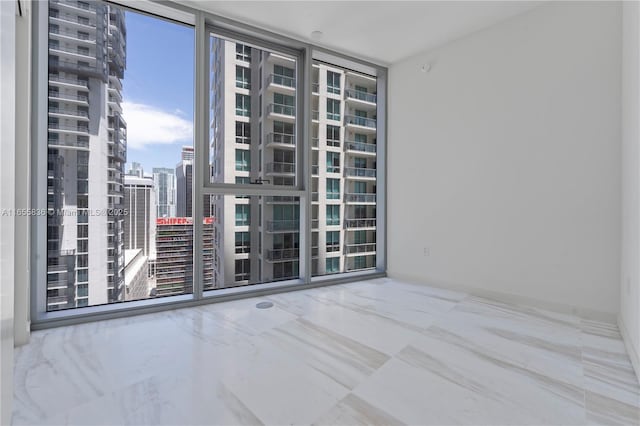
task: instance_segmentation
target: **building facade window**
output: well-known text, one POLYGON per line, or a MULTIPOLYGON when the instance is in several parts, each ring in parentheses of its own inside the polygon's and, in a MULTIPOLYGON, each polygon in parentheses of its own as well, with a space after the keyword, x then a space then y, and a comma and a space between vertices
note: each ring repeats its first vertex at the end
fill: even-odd
POLYGON ((251 117, 251 109, 250 96, 242 94, 236 93, 236 115, 246 117, 251 117))
POLYGON ((327 205, 326 208, 326 215, 327 225, 329 226, 336 225, 340 225, 340 206, 338 205, 327 205))
POLYGON ((339 100, 331 99, 327 99, 327 119, 338 121, 340 121, 340 102, 339 100))
POLYGON ((334 200, 336 199, 340 199, 340 179, 328 178, 326 180, 326 187, 327 199, 331 199, 334 200))
POLYGON ((250 226, 250 206, 247 204, 237 204, 235 207, 236 214, 235 215, 235 226, 250 226))
POLYGON ((332 71, 327 71, 327 92, 330 93, 339 95, 341 93, 340 74, 332 71))
POLYGON ((250 69, 242 66, 236 65, 236 87, 246 89, 251 89, 251 78, 250 69))
MULTIPOLYGON (((262 51, 258 35, 245 45, 242 27, 231 40, 215 33, 211 15, 204 14, 205 26, 193 27, 159 19, 157 25, 174 26, 191 37, 183 46, 146 44, 152 51, 144 75, 136 75, 136 67, 124 67, 139 60, 128 46, 140 46, 138 38, 153 33, 126 29, 142 20, 129 18, 138 12, 107 2, 49 1, 50 16, 76 14, 68 25, 56 18, 41 29, 49 34, 45 48, 49 55, 48 86, 40 89, 49 111, 38 120, 46 134, 47 152, 47 187, 40 202, 53 211, 71 208, 78 214, 48 220, 40 247, 47 247, 46 282, 37 293, 47 299, 47 311, 166 296, 204 293, 221 288, 291 279, 309 282, 310 277, 383 266, 375 251, 377 224, 385 219, 377 216, 377 195, 384 191, 384 179, 377 180, 378 148, 383 151, 384 135, 378 134, 375 117, 385 117, 383 106, 376 103, 378 93, 385 94, 385 82, 357 69, 384 73, 384 69, 343 57, 336 63, 353 63, 348 68, 312 59, 319 54, 311 47, 286 46, 278 53, 277 42, 262 51), (208 136, 197 138, 198 147, 163 146, 171 157, 162 162, 140 153, 133 140, 127 141, 127 126, 136 119, 124 107, 131 82, 135 79, 161 82, 183 94, 193 93, 196 99, 182 99, 167 92, 160 107, 182 112, 180 129, 208 127, 208 136), (200 43, 194 52, 195 31, 205 31, 209 73, 194 69, 195 56, 205 54, 200 43), (103 208, 110 210, 127 209, 127 215, 96 218, 91 211, 103 208), (154 57, 185 64, 173 75, 154 57), (312 250, 300 259, 300 248, 310 241, 312 250), (310 213, 310 224, 300 222, 300 210, 310 213), (311 78, 298 88, 297 75, 311 78), (102 55, 102 45, 109 45, 109 55, 102 55), (79 31, 77 22, 90 23, 79 31), (143 273, 134 265, 145 265, 143 273), (202 274, 194 277, 194 266, 202 274), (199 204, 203 212, 192 211, 199 204)), ((159 88, 147 95, 151 106, 159 88)), ((150 25, 159 18, 147 15, 150 25)))
POLYGON ((235 149, 236 156, 235 161, 235 169, 238 171, 250 171, 251 167, 251 163, 250 150, 235 149))

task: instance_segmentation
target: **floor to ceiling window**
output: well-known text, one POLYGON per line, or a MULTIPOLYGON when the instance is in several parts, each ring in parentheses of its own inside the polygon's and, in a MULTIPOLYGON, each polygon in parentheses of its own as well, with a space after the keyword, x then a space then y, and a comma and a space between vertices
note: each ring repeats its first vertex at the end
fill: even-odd
POLYGON ((302 286, 329 274, 384 272, 383 219, 377 215, 384 201, 378 166, 384 157, 384 132, 377 119, 385 109, 378 96, 384 69, 323 51, 316 60, 314 47, 292 41, 244 35, 245 27, 219 29, 211 18, 182 7, 174 20, 171 6, 155 7, 155 15, 100 1, 52 0, 39 6, 41 32, 46 32, 47 46, 40 46, 39 56, 48 68, 34 102, 45 105, 46 114, 37 117, 39 132, 33 146, 47 171, 38 181, 47 187, 38 201, 47 217, 34 219, 34 229, 47 229, 34 273, 34 324, 62 316, 66 312, 104 312, 79 308, 143 306, 135 303, 187 302, 218 294, 220 290, 279 282, 302 286))

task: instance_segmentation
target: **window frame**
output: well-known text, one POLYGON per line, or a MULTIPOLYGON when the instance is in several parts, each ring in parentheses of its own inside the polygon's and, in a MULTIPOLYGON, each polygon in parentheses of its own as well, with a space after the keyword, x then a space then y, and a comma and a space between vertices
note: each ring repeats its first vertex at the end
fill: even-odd
MULTIPOLYGON (((39 329, 160 311, 252 296, 259 292, 263 294, 359 280, 365 278, 386 276, 386 133, 388 69, 383 65, 365 61, 305 42, 283 36, 230 19, 184 5, 146 0, 111 0, 110 3, 147 15, 192 26, 194 30, 194 66, 195 70, 194 91, 194 148, 195 152, 192 206, 194 213, 194 235, 202 235, 203 225, 201 220, 204 195, 300 196, 300 235, 299 280, 286 281, 217 290, 215 295, 204 296, 201 278, 194 279, 193 293, 156 299, 149 299, 51 312, 46 312, 46 263, 47 243, 47 222, 44 216, 32 216, 30 224, 31 236, 29 252, 32 264, 30 293, 31 329, 39 329), (312 179, 311 173, 312 61, 319 61, 359 73, 374 76, 377 80, 377 193, 376 268, 364 271, 348 272, 329 276, 312 276, 312 230, 311 225, 312 179), (297 59, 296 76, 296 183, 294 187, 275 187, 271 185, 211 184, 208 172, 209 148, 209 35, 224 37, 243 44, 292 56, 297 59)), ((31 207, 38 209, 47 207, 47 144, 42 142, 47 140, 48 20, 48 2, 35 2, 31 17, 33 29, 32 78, 32 117, 31 207)), ((202 277, 203 268, 201 256, 195 254, 194 259, 194 277, 202 277)), ((203 253, 203 238, 194 238, 194 253, 203 253)), ((340 119, 344 117, 340 106, 340 119)))

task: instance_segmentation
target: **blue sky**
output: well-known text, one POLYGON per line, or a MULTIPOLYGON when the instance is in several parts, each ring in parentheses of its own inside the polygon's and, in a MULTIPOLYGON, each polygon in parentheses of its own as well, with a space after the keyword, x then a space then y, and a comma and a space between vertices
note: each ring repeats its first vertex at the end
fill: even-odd
POLYGON ((126 51, 127 66, 123 82, 123 114, 127 124, 127 160, 126 171, 132 161, 141 163, 146 173, 151 173, 153 167, 174 167, 180 161, 180 153, 182 145, 192 145, 193 110, 194 54, 194 32, 193 28, 132 12, 126 11, 127 44, 126 51))

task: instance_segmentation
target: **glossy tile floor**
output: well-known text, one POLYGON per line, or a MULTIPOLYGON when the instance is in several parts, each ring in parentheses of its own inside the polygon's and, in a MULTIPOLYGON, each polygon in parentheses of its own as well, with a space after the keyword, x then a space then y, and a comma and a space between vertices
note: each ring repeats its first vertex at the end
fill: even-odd
POLYGON ((416 425, 491 424, 510 425, 639 424, 640 389, 616 326, 526 307, 507 305, 460 293, 384 279, 374 280, 75 326, 34 332, 30 344, 19 349, 16 356, 14 424, 128 424, 132 425, 247 424, 412 424, 416 425), (255 309, 256 302, 270 299, 276 306, 265 310, 255 309))

